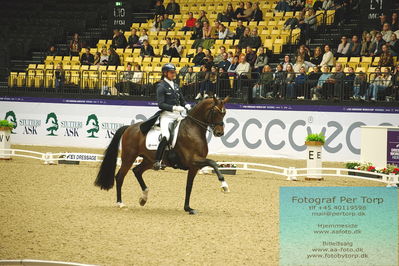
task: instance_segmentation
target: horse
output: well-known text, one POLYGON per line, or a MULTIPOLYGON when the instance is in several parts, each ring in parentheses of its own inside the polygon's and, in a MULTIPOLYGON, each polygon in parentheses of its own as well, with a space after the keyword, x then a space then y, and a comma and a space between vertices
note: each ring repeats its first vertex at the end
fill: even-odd
MULTIPOLYGON (((223 120, 226 113, 225 103, 229 102, 229 96, 221 100, 214 97, 205 99, 196 104, 191 110, 187 112, 187 116, 182 120, 179 129, 175 147, 164 155, 164 162, 166 166, 188 170, 186 188, 184 207, 184 211, 190 214, 196 214, 197 210, 190 208, 190 197, 195 176, 200 169, 206 166, 213 168, 221 184, 221 191, 226 193, 230 191, 228 185, 218 167, 217 163, 213 160, 206 158, 208 154, 208 145, 206 137, 207 130, 211 131, 215 137, 220 137, 224 135, 224 125, 223 120)), ((123 207, 121 191, 124 180, 126 175, 138 156, 143 158, 141 163, 132 169, 133 172, 142 190, 142 194, 139 199, 139 205, 144 206, 148 199, 148 194, 149 190, 143 179, 143 173, 151 168, 155 160, 155 151, 148 150, 145 145, 146 135, 139 129, 143 121, 129 126, 123 126, 116 131, 109 145, 104 153, 104 157, 94 184, 104 190, 108 190, 112 188, 116 179, 117 206, 123 207), (121 138, 121 166, 116 175, 115 174, 119 145, 121 138)))

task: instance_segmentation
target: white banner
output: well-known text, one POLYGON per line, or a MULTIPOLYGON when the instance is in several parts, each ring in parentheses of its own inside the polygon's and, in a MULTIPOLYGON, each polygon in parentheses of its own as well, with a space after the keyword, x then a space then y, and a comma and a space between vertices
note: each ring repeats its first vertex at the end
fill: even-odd
MULTIPOLYGON (((228 109, 225 119, 225 134, 221 139, 208 135, 210 153, 251 156, 272 157, 283 157, 297 159, 305 159, 305 153, 304 140, 307 134, 312 133, 324 132, 326 136, 323 158, 328 161, 338 161, 359 160, 360 148, 360 125, 388 125, 399 126, 399 115, 394 113, 362 112, 331 112, 309 111, 279 110, 260 110, 228 109)), ((0 101, 0 117, 16 123, 15 127, 11 136, 13 144, 75 147, 105 149, 116 130, 123 125, 127 125, 147 119, 159 109, 153 106, 140 106, 93 104, 78 104, 30 102, 0 101)))

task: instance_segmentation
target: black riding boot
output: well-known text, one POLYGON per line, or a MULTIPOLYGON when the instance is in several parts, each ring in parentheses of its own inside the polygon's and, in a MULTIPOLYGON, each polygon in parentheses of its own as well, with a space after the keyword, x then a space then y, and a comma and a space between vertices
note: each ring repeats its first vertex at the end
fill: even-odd
POLYGON ((167 139, 164 136, 159 144, 156 154, 156 160, 153 166, 153 169, 156 170, 164 169, 165 167, 164 163, 163 165, 162 162, 162 161, 165 149, 168 143, 167 139))

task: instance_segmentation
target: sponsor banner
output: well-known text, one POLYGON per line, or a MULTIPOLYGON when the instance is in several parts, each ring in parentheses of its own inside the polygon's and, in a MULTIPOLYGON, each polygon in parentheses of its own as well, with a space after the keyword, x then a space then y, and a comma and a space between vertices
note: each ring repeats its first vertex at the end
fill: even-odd
MULTIPOLYGON (((366 108, 357 112, 350 107, 336 106, 330 106, 330 110, 322 110, 327 107, 313 106, 313 112, 311 106, 265 105, 243 105, 233 104, 228 106, 228 110, 225 120, 225 135, 221 138, 216 138, 208 133, 209 149, 210 153, 270 157, 283 157, 299 159, 306 159, 306 148, 304 144, 305 137, 310 133, 323 132, 326 136, 326 142, 323 151, 323 159, 329 161, 339 161, 358 160, 360 153, 360 126, 375 126, 379 125, 398 126, 399 122, 398 110, 394 108, 366 108)), ((122 104, 112 103, 108 100, 87 100, 91 101, 102 101, 106 103, 64 103, 60 103, 55 99, 42 99, 47 102, 34 101, 34 99, 20 98, 16 101, 3 98, 0 105, 0 117, 16 123, 11 136, 13 144, 41 145, 50 146, 63 146, 105 149, 118 128, 124 125, 128 125, 145 120, 155 113, 158 109, 153 102, 139 102, 139 106, 135 105, 128 101, 122 101, 122 104)))
POLYGON ((389 129, 388 128, 387 137, 387 164, 393 164, 399 166, 399 130, 389 129))
POLYGON ((101 161, 102 159, 101 157, 93 154, 83 153, 67 153, 66 153, 64 158, 63 156, 63 160, 72 161, 91 161, 89 162, 97 161, 101 161))

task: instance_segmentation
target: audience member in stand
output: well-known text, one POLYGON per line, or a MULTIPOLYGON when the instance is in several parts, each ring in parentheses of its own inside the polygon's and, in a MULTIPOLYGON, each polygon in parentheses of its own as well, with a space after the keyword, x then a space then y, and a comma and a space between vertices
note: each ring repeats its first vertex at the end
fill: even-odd
POLYGON ((367 34, 363 42, 362 41, 362 45, 360 55, 363 56, 371 56, 372 52, 372 43, 373 45, 372 39, 372 35, 368 33, 367 34))
POLYGON ((217 17, 217 21, 224 22, 229 22, 233 21, 234 18, 235 20, 235 16, 233 6, 231 3, 228 3, 227 8, 223 13, 219 13, 217 17))
POLYGON ((114 34, 112 40, 112 46, 114 49, 121 48, 126 48, 127 44, 127 42, 126 38, 123 33, 119 30, 118 29, 114 29, 114 34))
POLYGON ((94 57, 90 52, 90 47, 86 47, 88 48, 85 48, 85 53, 83 53, 80 60, 82 66, 83 65, 92 65, 94 62, 94 57))
POLYGON ((359 100, 362 94, 363 95, 364 95, 367 88, 367 76, 364 72, 360 71, 356 76, 354 80, 353 89, 353 95, 352 99, 357 100, 359 100))
MULTIPOLYGON (((185 23, 185 26, 180 30, 185 31, 192 31, 194 28, 196 24, 197 19, 193 17, 193 12, 189 12, 188 15, 189 16, 185 23)), ((199 27, 201 26, 200 24, 199 27)))
POLYGON ((203 23, 205 22, 208 22, 209 24, 209 21, 207 17, 206 16, 206 12, 203 10, 200 11, 200 17, 196 20, 200 22, 203 27, 203 23))
POLYGON ((316 87, 311 88, 312 100, 317 100, 322 97, 325 99, 327 98, 327 80, 330 78, 331 74, 330 72, 329 74, 329 69, 327 65, 325 65, 322 67, 322 71, 323 73, 320 77, 317 83, 316 87))
POLYGON ((394 63, 393 62, 393 56, 392 56, 388 47, 388 45, 384 44, 382 47, 382 52, 380 56, 379 66, 382 67, 393 67, 394 63))
POLYGON ((197 53, 192 60, 192 62, 196 65, 194 66, 199 66, 203 60, 205 56, 205 53, 203 51, 203 47, 199 46, 197 49, 197 53))
POLYGON ((228 59, 228 55, 225 51, 225 53, 223 53, 223 60, 218 63, 217 66, 220 70, 220 68, 223 69, 226 74, 227 74, 227 72, 231 64, 229 60, 228 59))
POLYGON ((281 63, 280 63, 282 66, 283 71, 286 71, 286 68, 288 64, 291 64, 291 60, 289 55, 285 55, 284 57, 284 61, 281 63))
POLYGON ((75 33, 72 38, 69 45, 69 52, 71 56, 79 56, 79 54, 82 48, 82 42, 81 42, 78 34, 76 33, 75 33))
POLYGON ((332 74, 328 80, 327 81, 329 85, 330 83, 329 90, 327 93, 328 97, 334 99, 332 100, 337 101, 342 95, 342 85, 345 78, 345 74, 343 71, 342 64, 338 63, 337 63, 335 69, 336 67, 336 72, 332 74))
POLYGON ((354 85, 354 81, 356 77, 354 70, 352 67, 348 67, 348 73, 345 77, 343 82, 343 99, 347 99, 350 98, 351 94, 352 94, 354 85))
POLYGON ((247 46, 246 51, 246 55, 245 57, 246 61, 250 64, 251 68, 253 68, 256 61, 257 56, 255 51, 253 51, 251 46, 247 46))
POLYGON ((386 42, 382 39, 382 35, 381 33, 377 33, 375 39, 375 40, 372 44, 370 49, 371 51, 371 56, 380 56, 382 52, 382 47, 385 43, 386 42))
POLYGON ((334 63, 334 56, 330 49, 330 47, 329 45, 325 45, 324 48, 325 53, 323 54, 322 61, 320 64, 322 66, 326 65, 327 66, 332 67, 334 63))
POLYGON ((120 58, 119 56, 113 48, 112 47, 108 49, 108 56, 109 54, 108 62, 108 66, 119 66, 120 64, 120 58))
POLYGON ((390 24, 388 23, 384 23, 383 28, 381 32, 382 36, 382 38, 385 42, 389 42, 392 34, 393 33, 390 28, 390 24))
POLYGON ((235 30, 236 34, 235 32, 234 39, 240 39, 243 35, 246 28, 243 24, 242 20, 238 20, 237 22, 237 26, 235 30))
POLYGON ((239 19, 245 21, 249 21, 251 20, 254 9, 253 10, 252 4, 251 2, 247 2, 245 5, 245 10, 244 10, 242 15, 240 14, 237 15, 237 19, 239 19))
POLYGON ((394 32, 391 36, 391 39, 389 43, 385 43, 388 45, 390 52, 392 55, 393 56, 398 56, 399 54, 399 42, 395 33, 394 32))
POLYGON ((159 0, 157 0, 155 6, 155 19, 159 17, 159 16, 163 16, 166 12, 165 8, 161 1, 159 0))
POLYGON ((358 40, 358 38, 355 34, 352 38, 352 40, 349 46, 348 54, 347 55, 351 57, 359 57, 360 55, 361 49, 361 45, 358 40))
POLYGON ((384 73, 377 73, 375 79, 370 84, 367 90, 366 95, 365 97, 360 97, 363 99, 369 99, 372 101, 377 101, 378 93, 382 91, 383 92, 389 87, 392 85, 392 78, 388 71, 390 70, 386 68, 385 68, 383 72, 384 73))
POLYGON ((148 40, 145 40, 142 47, 141 46, 140 56, 145 57, 151 57, 155 56, 153 47, 150 45, 148 40))
POLYGON ((201 24, 201 22, 197 21, 195 23, 195 27, 193 28, 193 32, 191 38, 193 40, 197 40, 202 38, 203 36, 203 28, 201 24))
POLYGON ((315 48, 314 53, 310 60, 310 61, 313 65, 318 66, 321 64, 323 56, 321 48, 319 46, 315 48))
POLYGON ((56 92, 63 89, 64 84, 65 80, 65 70, 64 72, 62 63, 58 63, 56 69, 54 73, 55 77, 55 88, 56 92))
POLYGON ((336 56, 339 57, 347 56, 349 49, 350 44, 351 43, 347 42, 347 37, 342 35, 341 42, 338 46, 338 47, 337 51, 336 56))
POLYGON ((46 56, 57 56, 58 54, 58 52, 55 46, 53 44, 52 47, 51 45, 49 49, 46 53, 46 56))
POLYGON ((238 18, 240 17, 238 16, 242 16, 244 13, 244 2, 239 2, 239 7, 235 10, 234 15, 234 19, 237 20, 242 20, 238 18))
POLYGON ((253 21, 257 21, 258 22, 263 20, 263 13, 259 6, 259 4, 260 3, 256 2, 254 3, 254 7, 251 19, 249 20, 253 21))
POLYGON ((257 72, 261 73, 266 65, 268 64, 268 58, 264 47, 259 47, 258 51, 258 55, 255 62, 254 67, 254 71, 257 72))
POLYGON ((140 48, 141 46, 139 39, 139 36, 137 34, 137 29, 132 27, 131 34, 128 39, 128 43, 127 48, 140 48))
POLYGON ((180 14, 180 8, 179 4, 174 1, 176 0, 169 0, 171 1, 167 4, 166 9, 166 13, 171 15, 175 15, 180 14))

